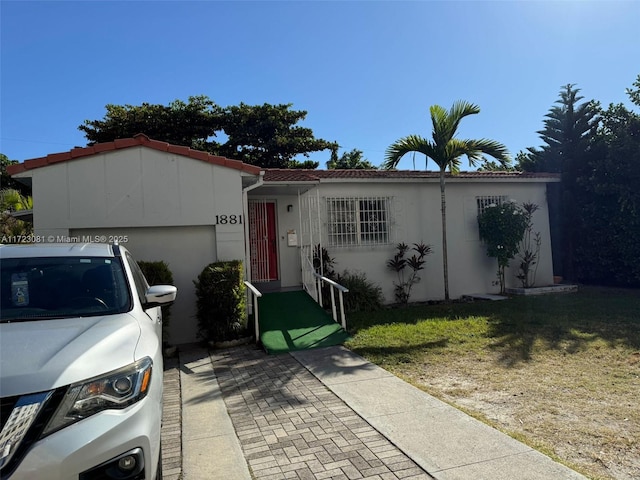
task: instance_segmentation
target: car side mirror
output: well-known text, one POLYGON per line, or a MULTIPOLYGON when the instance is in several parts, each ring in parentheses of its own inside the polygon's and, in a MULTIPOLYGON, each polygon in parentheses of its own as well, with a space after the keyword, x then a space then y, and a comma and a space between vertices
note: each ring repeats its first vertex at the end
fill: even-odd
POLYGON ((156 285, 150 287, 147 291, 145 297, 146 302, 144 303, 143 308, 146 309, 158 306, 166 306, 170 305, 175 301, 177 293, 177 289, 175 286, 167 285, 156 285))

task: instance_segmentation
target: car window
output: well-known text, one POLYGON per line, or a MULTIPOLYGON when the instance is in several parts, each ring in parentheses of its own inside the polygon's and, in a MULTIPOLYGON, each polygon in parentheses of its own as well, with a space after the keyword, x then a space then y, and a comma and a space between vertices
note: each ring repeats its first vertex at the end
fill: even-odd
POLYGON ((3 258, 0 262, 0 320, 5 321, 32 320, 92 316, 105 315, 125 312, 131 310, 131 299, 122 264, 117 258, 109 257, 34 257, 30 258, 3 258))

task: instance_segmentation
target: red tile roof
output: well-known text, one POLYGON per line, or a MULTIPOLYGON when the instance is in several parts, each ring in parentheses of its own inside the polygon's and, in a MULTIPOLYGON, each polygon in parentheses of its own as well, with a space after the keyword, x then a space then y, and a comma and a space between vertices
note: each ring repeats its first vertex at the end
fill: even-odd
MULTIPOLYGON (((323 180, 364 180, 387 179, 439 179, 439 172, 431 171, 385 170, 320 170, 298 169, 265 169, 264 182, 278 182, 282 183, 291 182, 319 182, 323 180)), ((456 178, 471 179, 481 178, 542 179, 560 179, 559 174, 547 173, 512 172, 500 172, 494 171, 480 172, 473 171, 469 172, 461 172, 455 176, 456 178)))
POLYGON ((69 161, 105 152, 141 146, 192 158, 212 164, 234 169, 256 175, 260 174, 262 169, 256 166, 245 164, 237 160, 228 159, 224 157, 216 156, 184 146, 179 146, 151 139, 143 134, 137 134, 133 138, 117 139, 112 142, 99 143, 91 146, 74 148, 72 151, 50 154, 45 157, 26 160, 22 163, 8 166, 7 171, 10 175, 61 162, 69 161))
MULTIPOLYGON (((99 143, 91 146, 74 148, 70 151, 50 154, 45 157, 26 160, 22 163, 8 166, 7 171, 10 175, 61 162, 69 161, 101 153, 134 147, 141 146, 175 154, 257 175, 263 170, 259 167, 243 163, 239 161, 213 155, 184 146, 175 145, 151 139, 143 134, 137 134, 133 138, 117 139, 112 142, 99 143)), ((440 173, 433 171, 386 170, 322 170, 300 169, 265 169, 264 182, 284 183, 291 182, 319 182, 323 180, 366 180, 389 179, 437 179, 440 173)), ((460 172, 455 178, 468 179, 476 178, 547 179, 552 180, 560 178, 558 174, 546 173, 504 172, 460 172)))

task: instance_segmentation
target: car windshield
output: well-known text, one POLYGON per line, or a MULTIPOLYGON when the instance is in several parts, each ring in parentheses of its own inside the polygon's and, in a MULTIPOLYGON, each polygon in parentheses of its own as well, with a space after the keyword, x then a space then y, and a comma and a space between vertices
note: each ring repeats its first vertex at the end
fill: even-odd
POLYGON ((118 258, 88 257, 48 257, 46 258, 5 258, 0 260, 0 275, 1 279, 0 292, 0 322, 6 322, 106 315, 130 311, 131 298, 121 263, 118 258))

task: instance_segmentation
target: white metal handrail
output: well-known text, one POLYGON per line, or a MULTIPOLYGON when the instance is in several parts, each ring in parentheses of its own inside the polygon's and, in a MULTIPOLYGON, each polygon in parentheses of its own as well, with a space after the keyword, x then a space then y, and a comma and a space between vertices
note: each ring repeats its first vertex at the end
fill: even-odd
POLYGON ((337 322, 341 323, 342 327, 346 330, 346 317, 344 307, 344 301, 343 294, 349 292, 347 288, 328 278, 319 274, 314 270, 310 260, 306 257, 306 261, 311 265, 311 272, 315 280, 315 284, 317 295, 317 297, 313 299, 321 306, 323 306, 322 295, 322 283, 326 284, 330 287, 332 314, 332 318, 337 322), (338 320, 336 303, 335 298, 335 289, 338 293, 340 316, 340 320, 338 320))
POLYGON ((255 331, 256 343, 259 342, 259 326, 258 303, 258 298, 262 296, 262 293, 253 285, 248 281, 244 281, 244 284, 248 287, 249 296, 253 299, 252 303, 253 307, 254 320, 255 326, 255 331))

